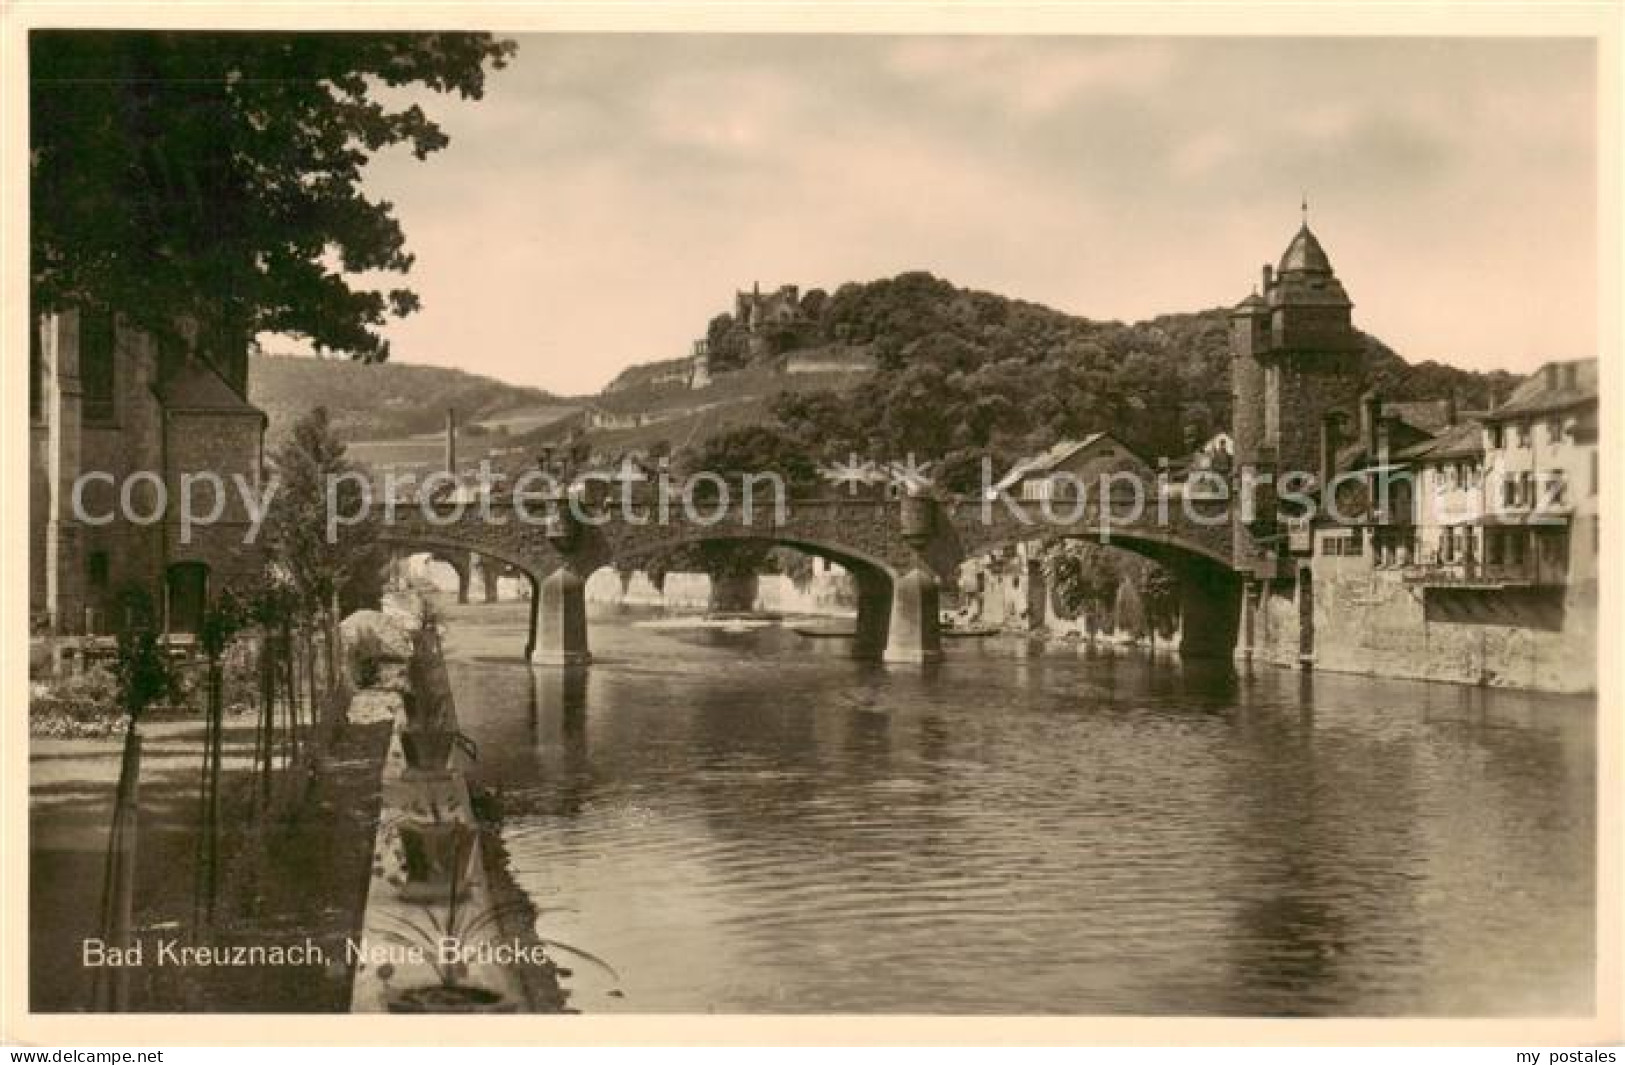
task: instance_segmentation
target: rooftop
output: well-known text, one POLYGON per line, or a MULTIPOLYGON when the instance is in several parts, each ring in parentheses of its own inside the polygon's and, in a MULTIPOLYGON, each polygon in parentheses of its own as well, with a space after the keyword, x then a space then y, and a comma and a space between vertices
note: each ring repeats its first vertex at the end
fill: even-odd
POLYGON ((1281 258, 1278 267, 1278 273, 1301 272, 1332 273, 1332 268, 1329 259, 1318 240, 1305 222, 1294 237, 1281 258))
POLYGON ((1336 276, 1326 253, 1318 240, 1305 222, 1299 229, 1283 254, 1273 278, 1267 278, 1268 289, 1265 295, 1267 304, 1271 309, 1285 306, 1346 308, 1353 306, 1341 282, 1336 276))
POLYGON ((221 375, 204 361, 188 357, 175 372, 156 387, 158 397, 165 408, 171 410, 239 412, 264 416, 260 409, 251 404, 228 385, 221 375))
POLYGON ((1071 471, 1085 477, 1120 467, 1143 467, 1143 461, 1117 439, 1104 432, 1094 432, 1080 439, 1062 440, 1039 454, 1020 462, 993 486, 995 491, 1005 489, 1021 481, 1054 473, 1060 466, 1097 443, 1110 442, 1118 453, 1107 458, 1103 455, 1089 462, 1084 471, 1071 471))
POLYGON ((1416 428, 1431 434, 1438 434, 1451 427, 1451 404, 1448 399, 1415 401, 1384 401, 1383 412, 1386 417, 1396 418, 1416 428))
POLYGON ((1483 455, 1483 424, 1476 420, 1466 420, 1445 430, 1433 438, 1414 445, 1401 451, 1397 457, 1405 460, 1427 462, 1432 462, 1464 458, 1475 458, 1483 455))
POLYGON ((1518 417, 1557 412, 1598 401, 1597 359, 1592 358, 1548 363, 1518 385, 1506 402, 1495 408, 1485 417, 1492 422, 1518 417))

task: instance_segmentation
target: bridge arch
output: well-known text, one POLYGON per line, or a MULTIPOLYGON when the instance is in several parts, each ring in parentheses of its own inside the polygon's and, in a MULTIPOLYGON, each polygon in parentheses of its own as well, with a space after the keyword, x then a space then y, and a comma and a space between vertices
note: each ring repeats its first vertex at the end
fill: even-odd
POLYGON ((534 655, 539 643, 540 618, 539 613, 542 585, 548 574, 537 570, 535 560, 516 550, 505 549, 502 545, 483 542, 473 544, 454 535, 435 535, 420 528, 409 527, 396 532, 386 528, 378 536, 378 543, 397 552, 410 553, 425 553, 450 565, 457 573, 459 585, 459 603, 467 603, 471 577, 471 557, 478 556, 493 560, 526 578, 530 586, 530 611, 528 634, 523 656, 528 660, 534 655))
POLYGON ((377 538, 378 544, 406 553, 427 553, 457 566, 456 558, 477 555, 489 557, 534 578, 536 571, 534 560, 515 550, 504 549, 500 544, 481 542, 475 543, 451 533, 441 536, 429 535, 418 529, 409 529, 396 534, 383 529, 377 538))
POLYGON ((1160 565, 1174 577, 1179 591, 1181 622, 1181 653, 1192 657, 1227 658, 1233 654, 1239 627, 1243 583, 1229 556, 1212 544, 1182 536, 1174 531, 1153 527, 1031 525, 1005 530, 960 546, 961 554, 946 573, 966 560, 1023 543, 1082 540, 1136 554, 1160 565))
POLYGON ((800 533, 732 527, 714 528, 695 526, 676 530, 674 535, 656 538, 642 537, 608 540, 585 554, 605 565, 623 569, 676 549, 714 544, 746 544, 788 548, 838 565, 854 578, 858 604, 854 652, 861 656, 879 657, 886 650, 894 588, 899 576, 894 564, 865 550, 824 537, 800 533))

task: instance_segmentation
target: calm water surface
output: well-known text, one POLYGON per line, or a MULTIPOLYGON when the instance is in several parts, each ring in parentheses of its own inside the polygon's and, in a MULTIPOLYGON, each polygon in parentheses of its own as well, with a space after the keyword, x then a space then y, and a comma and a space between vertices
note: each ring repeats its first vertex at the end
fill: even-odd
POLYGON ((955 641, 940 668, 889 668, 849 659, 841 640, 809 640, 780 627, 746 633, 642 628, 625 612, 593 616, 594 664, 586 671, 533 670, 521 662, 524 605, 451 608, 448 649, 460 717, 480 745, 479 775, 504 795, 506 837, 517 879, 543 909, 542 934, 592 951, 616 965, 618 980, 575 965, 574 1004, 586 1012, 949 1012, 1412 1015, 1590 1012, 1592 1003, 1595 711, 1588 701, 1265 669, 1248 678, 1144 656, 1032 650, 1022 641, 955 641))

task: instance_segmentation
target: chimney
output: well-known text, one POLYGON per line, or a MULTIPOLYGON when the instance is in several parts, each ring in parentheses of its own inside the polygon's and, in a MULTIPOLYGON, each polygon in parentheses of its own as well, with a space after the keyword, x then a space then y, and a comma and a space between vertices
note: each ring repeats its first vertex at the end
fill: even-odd
POLYGON ((1551 363, 1543 368, 1544 387, 1549 390, 1556 390, 1559 386, 1559 375, 1561 367, 1556 363, 1551 363))
POLYGON ((1578 388, 1578 363, 1567 363, 1562 368, 1564 387, 1571 389, 1578 388))
POLYGON ((455 408, 447 408, 445 427, 445 450, 444 459, 446 472, 455 477, 457 470, 456 439, 457 425, 455 408))
POLYGON ((1336 457, 1340 444, 1340 424, 1343 418, 1341 412, 1332 411, 1323 416, 1320 428, 1320 446, 1319 487, 1324 494, 1336 474, 1336 457))
POLYGON ((1273 269, 1271 265, 1266 263, 1262 268, 1262 286, 1263 292, 1266 296, 1273 286, 1273 269))
POLYGON ((1378 391, 1372 390, 1364 397, 1361 428, 1368 457, 1373 458, 1377 455, 1379 425, 1382 420, 1382 399, 1378 391))

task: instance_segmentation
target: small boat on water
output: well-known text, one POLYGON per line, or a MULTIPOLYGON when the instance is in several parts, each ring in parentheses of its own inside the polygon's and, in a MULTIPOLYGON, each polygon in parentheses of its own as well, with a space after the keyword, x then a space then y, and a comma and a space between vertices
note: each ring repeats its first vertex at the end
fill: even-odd
MULTIPOLYGON (((812 639, 831 638, 850 638, 856 635, 856 628, 836 625, 791 625, 791 629, 798 634, 812 639)), ((944 627, 940 630, 942 638, 973 638, 999 635, 1001 630, 995 626, 985 625, 967 625, 958 627, 944 627)))
POLYGON ((853 627, 837 625, 791 625, 791 630, 804 637, 817 639, 822 638, 829 638, 854 637, 857 630, 853 627))
POLYGON ((942 638, 971 638, 992 636, 1000 634, 1000 629, 994 626, 984 625, 971 625, 958 627, 943 627, 940 631, 942 638))
POLYGON ((762 619, 726 618, 696 616, 641 620, 633 623, 636 628, 680 630, 713 630, 731 633, 741 633, 774 626, 778 622, 762 619))

